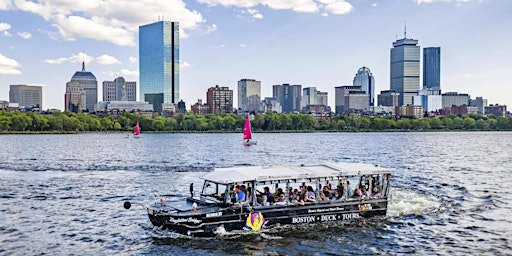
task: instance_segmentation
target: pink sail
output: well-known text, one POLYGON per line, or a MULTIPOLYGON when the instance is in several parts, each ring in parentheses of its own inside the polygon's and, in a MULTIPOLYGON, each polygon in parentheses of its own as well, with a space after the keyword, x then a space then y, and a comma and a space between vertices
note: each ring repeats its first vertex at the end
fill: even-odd
POLYGON ((139 124, 137 121, 135 128, 134 129, 134 133, 132 133, 136 136, 140 134, 140 131, 139 124))
POLYGON ((250 119, 249 121, 249 116, 247 116, 246 119, 244 127, 243 135, 244 134, 243 138, 244 140, 248 140, 252 138, 251 130, 250 119))

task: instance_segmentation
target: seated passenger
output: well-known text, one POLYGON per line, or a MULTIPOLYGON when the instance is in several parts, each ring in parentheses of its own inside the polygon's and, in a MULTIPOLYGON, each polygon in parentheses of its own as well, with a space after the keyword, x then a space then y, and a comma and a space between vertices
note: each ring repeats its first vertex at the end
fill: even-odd
POLYGON ((292 202, 295 205, 304 205, 304 201, 300 195, 298 194, 296 194, 293 199, 292 202))
POLYGON ((286 205, 286 197, 284 193, 281 193, 278 198, 273 205, 286 205))
POLYGON ((329 202, 329 198, 326 196, 324 192, 320 192, 320 197, 319 201, 324 202, 329 202))
POLYGON ((352 195, 353 198, 360 198, 362 194, 360 189, 356 187, 353 192, 352 195))
POLYGON ((307 202, 316 202, 316 198, 315 193, 312 187, 310 186, 308 186, 307 189, 307 193, 305 195, 305 199, 303 199, 307 202), (307 199, 306 197, 307 195, 307 199))
POLYGON ((260 205, 263 206, 270 206, 270 203, 269 203, 266 195, 262 195, 261 201, 260 205))
POLYGON ((372 197, 381 197, 382 195, 379 191, 377 187, 373 187, 372 192, 372 197))
POLYGON ((328 187, 329 186, 324 186, 322 191, 327 198, 331 198, 332 196, 332 195, 328 187))
POLYGON ((304 202, 311 202, 316 203, 316 201, 315 197, 310 197, 307 193, 305 194, 304 195, 304 202))
POLYGON ((366 200, 368 197, 368 193, 365 186, 362 186, 361 189, 361 195, 360 199, 362 200, 366 200))

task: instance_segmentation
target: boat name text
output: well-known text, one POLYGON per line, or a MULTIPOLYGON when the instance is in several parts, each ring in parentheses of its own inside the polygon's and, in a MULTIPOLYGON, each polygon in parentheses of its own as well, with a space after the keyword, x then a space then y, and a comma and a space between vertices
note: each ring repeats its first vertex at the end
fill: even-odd
POLYGON ((169 221, 174 223, 191 222, 197 224, 197 223, 201 223, 201 220, 199 220, 194 218, 188 217, 190 218, 180 218, 176 219, 172 217, 170 217, 169 221))

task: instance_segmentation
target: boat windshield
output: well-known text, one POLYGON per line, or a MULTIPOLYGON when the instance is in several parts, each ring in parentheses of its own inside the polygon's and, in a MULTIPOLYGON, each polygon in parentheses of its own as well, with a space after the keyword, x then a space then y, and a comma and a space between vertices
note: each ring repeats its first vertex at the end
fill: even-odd
POLYGON ((201 196, 212 197, 220 201, 223 201, 224 199, 225 192, 227 191, 227 185, 215 183, 210 181, 205 181, 202 192, 201 191, 201 196))

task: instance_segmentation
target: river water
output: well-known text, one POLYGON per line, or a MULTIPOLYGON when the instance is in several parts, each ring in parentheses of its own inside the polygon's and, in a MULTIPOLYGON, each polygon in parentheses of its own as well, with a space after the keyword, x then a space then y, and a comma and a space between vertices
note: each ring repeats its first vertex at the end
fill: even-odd
POLYGON ((217 254, 290 255, 404 254, 433 255, 508 255, 512 254, 512 132, 471 132, 395 133, 344 133, 254 134, 258 144, 250 147, 242 146, 242 134, 145 134, 141 139, 127 138, 121 134, 38 135, 0 135, 0 255, 144 255, 213 255, 217 254), (168 194, 187 195, 189 183, 194 182, 196 191, 200 189, 199 177, 215 168, 242 165, 264 165, 294 163, 320 163, 330 161, 364 162, 397 169, 393 178, 392 198, 387 216, 344 223, 338 222, 272 228, 260 233, 247 234, 239 232, 224 233, 214 238, 190 238, 152 227, 142 206, 126 210, 122 206, 125 200, 147 204, 153 203, 155 195, 168 194))

